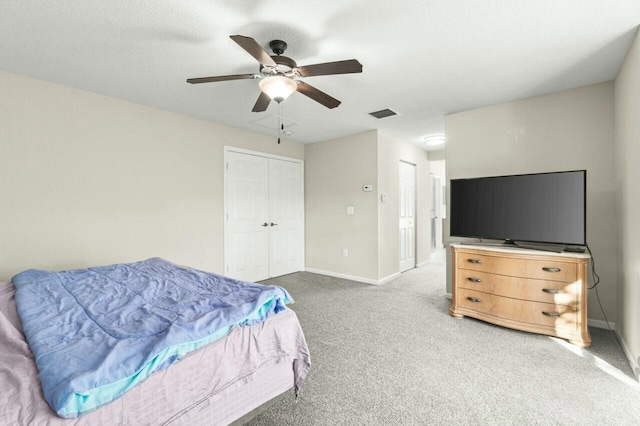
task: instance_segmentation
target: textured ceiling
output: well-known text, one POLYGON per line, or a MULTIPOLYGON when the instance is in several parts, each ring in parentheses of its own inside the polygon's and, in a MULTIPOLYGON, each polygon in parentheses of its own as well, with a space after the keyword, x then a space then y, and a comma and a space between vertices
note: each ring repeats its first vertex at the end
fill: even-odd
POLYGON ((585 0, 408 0, 395 2, 383 0, 240 1, 100 0, 1 0, 0 5, 0 69, 262 133, 275 134, 268 124, 277 113, 275 102, 264 113, 251 113, 259 92, 256 79, 188 85, 185 78, 258 72, 258 63, 227 36, 237 34, 253 37, 267 50, 270 39, 283 39, 290 45, 286 53, 301 65, 355 58, 363 64, 363 73, 306 78, 306 82, 342 101, 340 107, 330 110, 295 92, 282 106, 292 135, 288 138, 305 144, 378 128, 402 140, 419 144, 428 134, 443 133, 445 114, 614 79, 640 22, 640 0, 585 0), (387 107, 400 115, 378 121, 367 114, 387 107))

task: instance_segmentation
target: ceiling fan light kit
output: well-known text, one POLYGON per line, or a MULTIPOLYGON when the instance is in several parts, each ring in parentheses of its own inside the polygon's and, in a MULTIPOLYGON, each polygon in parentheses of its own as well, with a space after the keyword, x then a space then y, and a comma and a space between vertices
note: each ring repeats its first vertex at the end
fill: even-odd
POLYGON ((261 91, 269 96, 273 100, 279 103, 286 99, 297 90, 297 85, 296 81, 288 77, 280 76, 271 76, 261 79, 259 82, 259 86, 261 91))

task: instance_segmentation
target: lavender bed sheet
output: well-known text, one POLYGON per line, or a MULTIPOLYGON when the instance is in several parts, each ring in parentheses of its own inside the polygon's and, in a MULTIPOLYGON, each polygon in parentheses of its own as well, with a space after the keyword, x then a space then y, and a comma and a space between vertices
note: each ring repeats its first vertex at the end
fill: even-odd
POLYGON ((297 317, 291 309, 287 309, 261 324, 234 328, 226 337, 197 350, 166 370, 156 373, 115 401, 95 411, 77 419, 64 419, 57 416, 44 400, 33 355, 25 339, 15 304, 15 287, 10 283, 0 283, 0 382, 3 388, 0 394, 0 424, 79 425, 102 425, 173 424, 193 408, 201 406, 202 402, 223 395, 231 389, 235 390, 244 383, 249 383, 264 370, 277 365, 287 364, 291 366, 296 387, 301 388, 310 367, 309 351, 297 317))

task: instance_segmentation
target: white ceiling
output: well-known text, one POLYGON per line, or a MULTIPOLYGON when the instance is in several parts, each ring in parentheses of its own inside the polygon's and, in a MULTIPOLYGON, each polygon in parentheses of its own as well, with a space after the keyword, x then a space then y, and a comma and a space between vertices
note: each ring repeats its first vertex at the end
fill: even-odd
POLYGON ((293 122, 290 139, 306 144, 378 128, 402 140, 420 144, 425 136, 444 132, 444 115, 455 112, 614 79, 640 22, 640 0, 404 0, 214 1, 128 0, 1 0, 0 5, 0 69, 241 128, 275 135, 274 117, 278 106, 273 102, 263 114, 250 112, 259 94, 257 79, 189 85, 186 78, 231 74, 258 73, 258 63, 227 36, 239 34, 254 38, 270 53, 268 42, 280 38, 290 45, 285 54, 303 65, 355 58, 363 64, 363 73, 305 78, 306 82, 343 101, 338 108, 330 110, 297 93, 283 103, 285 117, 293 122), (390 107, 401 115, 377 121, 366 113, 390 107))

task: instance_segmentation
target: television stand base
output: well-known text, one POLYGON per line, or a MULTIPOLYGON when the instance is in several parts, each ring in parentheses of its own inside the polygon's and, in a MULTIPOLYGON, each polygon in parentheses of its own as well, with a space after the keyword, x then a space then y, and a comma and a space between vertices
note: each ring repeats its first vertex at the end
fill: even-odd
POLYGON ((550 246, 540 246, 521 244, 511 240, 507 240, 503 242, 483 242, 479 243, 475 242, 471 243, 462 242, 458 244, 465 245, 469 245, 489 247, 493 247, 509 249, 526 249, 531 250, 552 252, 557 253, 561 253, 564 251, 578 253, 584 253, 584 250, 580 252, 568 250, 564 247, 550 246))
POLYGON ((551 247, 533 246, 518 244, 516 244, 516 247, 519 248, 532 250, 545 251, 558 253, 562 253, 564 250, 564 248, 556 247, 551 247))
POLYGON ((575 246, 568 246, 564 248, 565 253, 566 252, 573 253, 585 253, 586 249, 585 247, 575 246))

